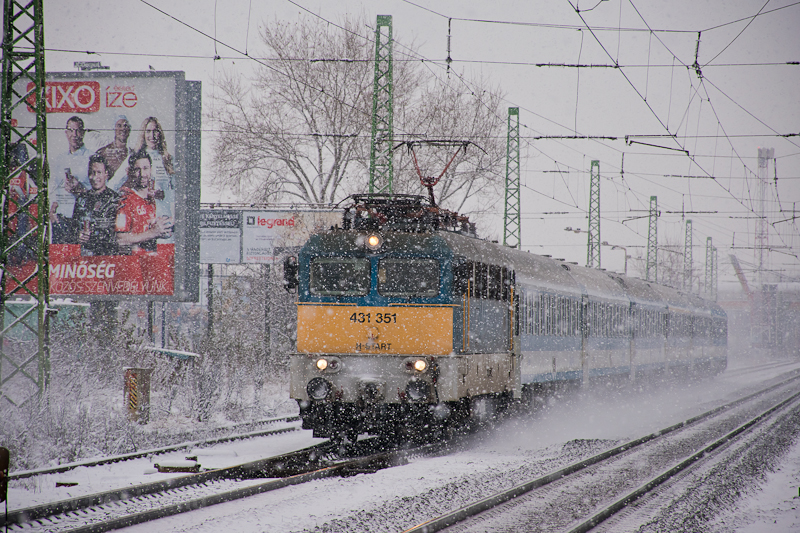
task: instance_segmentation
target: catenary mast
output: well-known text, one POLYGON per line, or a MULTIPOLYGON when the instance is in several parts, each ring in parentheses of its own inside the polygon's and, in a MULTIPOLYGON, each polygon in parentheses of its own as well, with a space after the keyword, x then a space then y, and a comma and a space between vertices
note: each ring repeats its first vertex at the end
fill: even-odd
POLYGON ((47 308, 49 291, 48 202, 47 179, 44 45, 42 0, 23 1, 4 0, 2 58, 2 101, 0 121, 0 170, 2 193, 2 213, 0 226, 0 398, 18 406, 46 390, 49 379, 49 351, 47 329, 47 308), (23 126, 12 118, 14 112, 27 107, 35 113, 23 126), (9 307, 8 300, 23 297, 25 302, 9 307), (32 333, 36 336, 36 342, 27 341, 32 333), (21 262, 31 264, 32 268, 20 267, 21 262))
POLYGON ((520 157, 519 134, 519 107, 508 108, 507 162, 506 169, 505 194, 504 229, 503 244, 515 248, 521 248, 521 222, 520 199, 520 157))
POLYGON ((375 34, 375 57, 371 138, 369 193, 393 193, 393 164, 392 157, 393 129, 393 74, 392 51, 392 17, 388 15, 378 15, 375 34))

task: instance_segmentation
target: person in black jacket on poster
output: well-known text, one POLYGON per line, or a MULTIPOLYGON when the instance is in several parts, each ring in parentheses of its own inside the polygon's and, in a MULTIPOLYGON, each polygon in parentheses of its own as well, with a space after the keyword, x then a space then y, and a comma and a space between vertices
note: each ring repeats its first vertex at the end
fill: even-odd
POLYGON ((109 172, 108 164, 102 155, 95 154, 90 157, 88 172, 91 189, 83 192, 77 197, 73 213, 72 220, 77 242, 81 244, 81 256, 116 255, 118 250, 115 222, 119 205, 119 194, 107 187, 109 172))

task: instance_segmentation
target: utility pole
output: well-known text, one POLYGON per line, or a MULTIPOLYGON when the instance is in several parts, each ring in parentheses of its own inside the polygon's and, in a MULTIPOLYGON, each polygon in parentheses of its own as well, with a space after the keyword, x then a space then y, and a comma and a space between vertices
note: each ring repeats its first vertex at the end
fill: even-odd
POLYGON ((691 292, 693 287, 692 272, 693 267, 692 252, 692 220, 686 220, 685 231, 684 262, 684 278, 683 289, 687 292, 691 292))
POLYGON ((589 220, 588 235, 587 258, 587 267, 592 268, 601 268, 601 247, 600 224, 600 181, 599 160, 592 160, 590 170, 589 220))
POLYGON ((657 225, 658 212, 657 205, 657 196, 651 196, 650 200, 649 219, 646 268, 645 279, 648 281, 658 282, 658 274, 657 270, 658 252, 657 225))
POLYGON ((712 297, 713 269, 713 244, 712 237, 707 237, 706 248, 706 257, 704 277, 705 291, 708 297, 712 297))
POLYGON ((764 281, 764 271, 768 266, 768 257, 764 256, 769 247, 768 224, 765 214, 765 205, 767 194, 769 175, 769 171, 768 167, 770 159, 774 159, 774 149, 758 148, 758 177, 757 200, 758 218, 756 224, 755 251, 757 268, 757 282, 762 285, 764 281))
POLYGON ((712 283, 712 299, 717 302, 718 290, 718 261, 717 248, 713 246, 712 251, 712 277, 711 275, 712 283))
POLYGON ((369 193, 393 193, 393 163, 392 158, 393 130, 393 74, 392 51, 392 17, 388 15, 378 15, 375 34, 375 53, 371 142, 369 193))
POLYGON ((2 190, 2 215, 0 219, 0 398, 18 406, 32 398, 35 392, 41 398, 49 383, 49 344, 47 325, 49 285, 48 186, 43 22, 43 0, 4 0, 2 58, 2 103, 0 113, 0 186, 2 190), (23 110, 27 107, 32 113, 25 116, 25 125, 20 125, 12 117, 14 110, 23 110), (8 299, 22 296, 26 302, 8 306, 8 299), (37 335, 37 342, 28 342, 31 332, 37 335))
POLYGON ((507 164, 506 169, 505 194, 504 230, 503 244, 510 247, 521 248, 520 172, 519 122, 519 108, 511 106, 508 110, 507 164))

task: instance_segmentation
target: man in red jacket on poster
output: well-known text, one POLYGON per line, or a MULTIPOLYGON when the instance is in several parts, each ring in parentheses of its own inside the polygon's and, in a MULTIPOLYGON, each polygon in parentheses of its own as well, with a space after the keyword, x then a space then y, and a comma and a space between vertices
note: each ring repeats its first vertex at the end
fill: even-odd
POLYGON ((116 220, 117 241, 120 248, 120 253, 143 254, 157 252, 157 243, 156 239, 169 237, 172 233, 173 227, 173 220, 167 216, 157 217, 153 195, 154 191, 151 175, 151 158, 145 151, 141 151, 129 157, 130 172, 128 180, 119 191, 123 196, 116 220))

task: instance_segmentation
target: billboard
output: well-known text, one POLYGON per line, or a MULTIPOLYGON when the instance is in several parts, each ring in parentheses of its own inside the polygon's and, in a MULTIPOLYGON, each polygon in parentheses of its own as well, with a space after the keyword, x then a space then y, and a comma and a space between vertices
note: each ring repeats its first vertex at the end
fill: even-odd
MULTIPOLYGON (((51 234, 49 278, 51 295, 65 295, 91 299, 118 299, 126 297, 146 297, 150 300, 197 301, 199 289, 199 234, 201 82, 186 81, 182 72, 103 72, 47 73, 45 97, 48 129, 47 140, 51 234)), ((14 120, 20 124, 34 123, 35 94, 30 95, 27 108, 15 109, 14 120)), ((22 275, 34 265, 22 257, 17 267, 22 275)), ((22 81, 16 90, 30 92, 32 87, 22 81)), ((23 233, 24 226, 14 230, 23 233)))
POLYGON ((201 213, 200 257, 202 263, 246 263, 250 264, 271 263, 280 260, 285 253, 294 252, 301 247, 312 233, 327 229, 341 222, 341 211, 296 211, 238 210, 226 209, 222 210, 204 209, 201 213))

